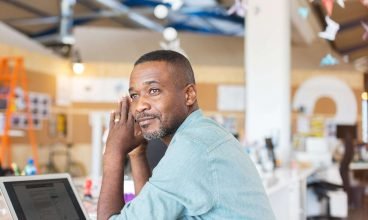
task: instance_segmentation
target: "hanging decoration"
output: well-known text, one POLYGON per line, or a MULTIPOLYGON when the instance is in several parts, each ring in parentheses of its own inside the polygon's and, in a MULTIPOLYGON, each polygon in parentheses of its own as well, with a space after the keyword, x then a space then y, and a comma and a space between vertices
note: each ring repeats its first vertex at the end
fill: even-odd
POLYGON ((331 66, 336 65, 340 62, 338 60, 329 53, 326 56, 321 59, 320 66, 322 67, 327 66, 331 66))
POLYGON ((326 11, 328 16, 331 16, 333 11, 334 1, 335 0, 322 0, 322 3, 326 11))
POLYGON ((319 35, 319 37, 332 41, 335 40, 336 35, 339 29, 340 29, 340 25, 334 21, 328 16, 327 17, 326 15, 325 20, 327 24, 327 27, 326 27, 324 32, 321 32, 317 35, 319 35))
POLYGON ((246 0, 235 0, 235 3, 228 9, 227 14, 230 15, 235 14, 241 17, 245 17, 246 11, 247 9, 247 5, 246 0))
POLYGON ((368 0, 360 0, 362 4, 366 7, 368 7, 368 0))
MULTIPOLYGON (((172 27, 166 27, 162 32, 164 40, 159 43, 160 47, 165 50, 172 50, 180 53, 186 56, 187 56, 185 52, 180 46, 180 39, 178 38, 178 34, 176 29, 172 27)), ((154 11, 154 15, 159 19, 166 19, 169 13, 169 8, 167 8, 164 4, 160 4, 155 7, 154 11)), ((166 4, 170 4, 171 6, 170 10, 179 10, 182 6, 184 4, 182 0, 163 0, 162 2, 166 4)))
POLYGON ((344 62, 345 63, 349 63, 349 56, 348 55, 344 55, 342 58, 344 62))
POLYGON ((301 17, 306 20, 308 18, 309 12, 309 8, 307 7, 299 7, 298 9, 298 13, 300 16, 301 17))
POLYGON ((362 38, 365 42, 368 38, 368 24, 362 21, 361 20, 361 24, 364 29, 364 35, 363 33, 362 38))
POLYGON ((345 2, 344 1, 346 0, 336 0, 337 3, 340 7, 345 8, 345 2))
MULTIPOLYGON (((335 1, 341 8, 345 8, 345 0, 321 0, 321 4, 322 4, 326 12, 325 20, 327 25, 324 30, 325 31, 317 33, 319 37, 327 40, 334 41, 338 32, 340 28, 340 26, 338 23, 331 19, 331 14, 332 16, 335 1)), ((323 57, 320 62, 320 66, 322 67, 327 66, 331 66, 339 64, 339 61, 329 53, 323 57)), ((363 40, 368 38, 368 25, 362 22, 362 25, 365 30, 365 32, 363 36, 363 40)), ((299 15, 303 17, 305 12, 304 9, 299 8, 298 11, 299 15)), ((344 62, 348 62, 350 57, 346 56, 344 57, 343 58, 344 62)), ((359 0, 363 3, 362 4, 366 3, 366 6, 368 6, 368 0, 359 0)), ((315 0, 310 0, 308 1, 312 2, 315 0)))
POLYGON ((181 48, 180 43, 180 39, 177 38, 171 41, 161 41, 160 43, 160 47, 165 50, 172 50, 180 53, 187 57, 188 57, 184 50, 181 48))
POLYGON ((178 35, 176 29, 171 27, 167 27, 169 28, 165 28, 163 32, 163 36, 165 40, 166 41, 161 41, 160 44, 161 48, 165 50, 172 50, 180 53, 184 55, 185 56, 187 56, 185 52, 181 47, 180 44, 180 40, 177 35, 178 35))

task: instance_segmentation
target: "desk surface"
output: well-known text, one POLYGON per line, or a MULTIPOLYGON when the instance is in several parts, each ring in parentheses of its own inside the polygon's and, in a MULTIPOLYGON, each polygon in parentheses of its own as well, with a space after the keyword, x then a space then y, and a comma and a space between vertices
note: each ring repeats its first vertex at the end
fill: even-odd
MULTIPOLYGON (((271 174, 263 177, 263 181, 266 192, 269 196, 271 196, 284 189, 291 186, 297 181, 305 179, 309 176, 313 174, 316 170, 315 168, 299 169, 294 170, 286 168, 280 168, 271 174)), ((73 182, 82 199, 83 204, 87 212, 90 216, 90 219, 96 219, 97 203, 97 197, 92 200, 88 199, 83 199, 83 187, 84 179, 74 179, 73 182)), ((0 194, 0 219, 5 220, 11 219, 10 215, 4 200, 0 194)), ((127 186, 132 185, 132 181, 126 181, 127 186)))
POLYGON ((349 167, 351 171, 352 170, 368 170, 368 161, 364 161, 366 162, 354 162, 350 163, 349 167))
POLYGON ((276 169, 271 176, 262 178, 266 192, 269 196, 285 188, 286 187, 293 185, 294 181, 299 181, 307 178, 315 172, 316 172, 316 168, 311 167, 311 168, 302 169, 298 169, 280 168, 276 169))

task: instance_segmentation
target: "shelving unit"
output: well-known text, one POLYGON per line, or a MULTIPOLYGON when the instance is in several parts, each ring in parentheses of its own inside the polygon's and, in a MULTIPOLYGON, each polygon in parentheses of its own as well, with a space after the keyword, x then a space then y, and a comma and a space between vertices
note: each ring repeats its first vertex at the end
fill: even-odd
POLYGON ((36 166, 38 169, 38 154, 37 143, 34 128, 32 116, 30 109, 30 104, 28 92, 28 87, 26 73, 24 67, 24 61, 22 57, 7 57, 3 58, 0 58, 0 86, 7 92, 0 94, 0 100, 5 100, 5 104, 3 126, 3 130, 1 133, 1 139, 0 159, 2 166, 10 167, 12 162, 11 145, 11 136, 14 134, 22 134, 22 131, 18 132, 14 130, 11 130, 13 116, 15 113, 19 113, 15 103, 16 99, 15 89, 18 87, 22 88, 25 103, 25 107, 22 113, 26 115, 27 125, 25 129, 27 132, 32 152, 32 156, 34 160, 36 166))

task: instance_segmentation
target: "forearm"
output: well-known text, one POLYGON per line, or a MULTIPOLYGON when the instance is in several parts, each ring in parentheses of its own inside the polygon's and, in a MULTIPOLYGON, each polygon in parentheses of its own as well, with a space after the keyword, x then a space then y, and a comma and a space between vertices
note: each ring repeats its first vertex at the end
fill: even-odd
POLYGON ((150 177, 151 176, 151 172, 146 155, 146 146, 144 145, 135 149, 133 153, 132 151, 129 155, 131 163, 132 171, 132 175, 134 183, 135 190, 135 194, 138 195, 141 190, 150 177))
POLYGON ((124 205, 123 195, 124 189, 123 178, 124 180, 124 167, 125 155, 106 155, 105 153, 104 157, 103 172, 103 176, 100 194, 98 204, 98 209, 97 211, 99 220, 106 220, 112 215, 120 212, 124 205))

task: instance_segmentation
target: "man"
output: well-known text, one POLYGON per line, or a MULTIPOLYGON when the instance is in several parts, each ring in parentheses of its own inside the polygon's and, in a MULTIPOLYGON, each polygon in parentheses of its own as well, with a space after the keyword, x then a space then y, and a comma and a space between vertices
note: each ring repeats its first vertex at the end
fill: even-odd
POLYGON ((104 159, 102 184, 98 207, 98 219, 127 219, 131 220, 142 219, 146 220, 177 219, 257 219, 268 220, 274 217, 260 179, 251 161, 245 154, 239 142, 228 132, 214 122, 204 116, 198 106, 196 86, 192 68, 188 60, 182 55, 173 51, 165 51, 161 50, 148 53, 139 58, 136 62, 130 77, 129 97, 123 97, 118 106, 117 110, 111 113, 109 136, 107 140, 104 159), (154 170, 151 177, 145 154, 145 140, 160 138, 168 147, 166 153, 154 170), (131 160, 133 178, 137 195, 133 201, 125 204, 122 198, 123 192, 123 178, 124 162, 128 153, 131 160))

